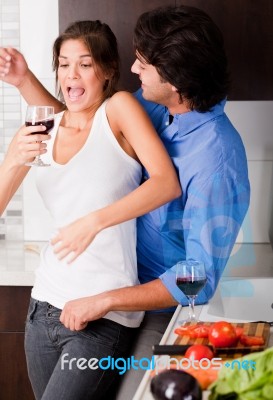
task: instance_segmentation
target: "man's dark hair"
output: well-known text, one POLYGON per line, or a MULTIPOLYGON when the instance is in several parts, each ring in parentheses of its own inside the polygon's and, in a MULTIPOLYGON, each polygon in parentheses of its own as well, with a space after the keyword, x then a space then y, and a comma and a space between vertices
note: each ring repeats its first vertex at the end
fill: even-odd
POLYGON ((156 9, 142 14, 138 20, 134 32, 134 47, 138 54, 149 64, 154 66, 163 80, 176 87, 181 100, 187 100, 191 109, 201 112, 209 111, 215 105, 227 96, 229 77, 227 67, 227 61, 222 33, 217 26, 207 14, 198 8, 185 6, 174 7, 170 6, 156 9))

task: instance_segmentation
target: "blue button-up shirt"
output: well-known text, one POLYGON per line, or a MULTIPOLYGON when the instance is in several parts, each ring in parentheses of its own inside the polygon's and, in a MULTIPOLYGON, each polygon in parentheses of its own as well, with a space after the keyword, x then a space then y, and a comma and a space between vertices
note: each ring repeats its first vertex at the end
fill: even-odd
MULTIPOLYGON (((189 302, 175 284, 175 264, 179 261, 187 259, 194 259, 204 262, 207 275, 207 283, 198 296, 196 303, 205 303, 211 298, 215 291, 219 280, 226 265, 243 220, 249 206, 250 190, 245 149, 240 136, 224 112, 225 101, 218 104, 209 112, 202 113, 195 111, 174 115, 173 122, 169 124, 169 113, 166 107, 143 100, 140 90, 134 94, 148 113, 175 166, 183 192, 181 197, 139 218, 137 227, 138 231, 137 252, 139 277, 141 284, 159 277, 172 295, 177 301, 184 305, 189 302)), ((148 179, 148 173, 144 169, 144 179, 148 179)))

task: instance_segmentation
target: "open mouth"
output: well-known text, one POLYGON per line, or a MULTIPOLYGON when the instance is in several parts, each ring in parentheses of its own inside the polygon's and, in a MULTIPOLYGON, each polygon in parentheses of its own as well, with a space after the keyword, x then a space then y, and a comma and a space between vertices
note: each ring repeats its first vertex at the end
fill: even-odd
POLYGON ((76 87, 68 87, 67 90, 68 96, 71 101, 75 101, 79 99, 85 92, 85 90, 84 88, 76 87))

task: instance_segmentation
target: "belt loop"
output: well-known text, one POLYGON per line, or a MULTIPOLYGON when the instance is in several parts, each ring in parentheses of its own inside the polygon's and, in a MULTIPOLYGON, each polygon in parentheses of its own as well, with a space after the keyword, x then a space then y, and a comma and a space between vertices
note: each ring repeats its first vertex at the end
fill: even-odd
POLYGON ((33 318, 37 308, 38 302, 37 300, 31 299, 32 307, 32 309, 29 314, 29 321, 32 322, 33 320, 33 318))

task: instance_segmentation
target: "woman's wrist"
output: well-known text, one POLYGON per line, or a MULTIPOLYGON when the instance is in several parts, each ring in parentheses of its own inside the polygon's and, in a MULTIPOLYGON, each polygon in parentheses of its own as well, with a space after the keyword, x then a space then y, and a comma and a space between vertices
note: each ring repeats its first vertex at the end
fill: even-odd
POLYGON ((25 167, 25 164, 28 160, 24 154, 20 154, 18 150, 14 148, 14 144, 11 144, 11 146, 6 155, 2 165, 3 169, 10 173, 14 173, 19 170, 23 167, 25 167))
POLYGON ((35 79, 35 77, 30 69, 27 69, 26 73, 25 74, 22 78, 22 79, 16 86, 16 87, 20 92, 21 93, 23 92, 25 88, 29 88, 32 83, 33 79, 35 79))
POLYGON ((1 166, 3 173, 8 174, 15 174, 17 170, 21 168, 22 166, 23 165, 19 163, 16 157, 12 157, 12 155, 7 155, 3 162, 1 166))
POLYGON ((90 213, 88 217, 88 222, 89 226, 95 227, 96 233, 97 234, 107 227, 108 227, 105 220, 104 215, 103 209, 99 209, 90 213))

